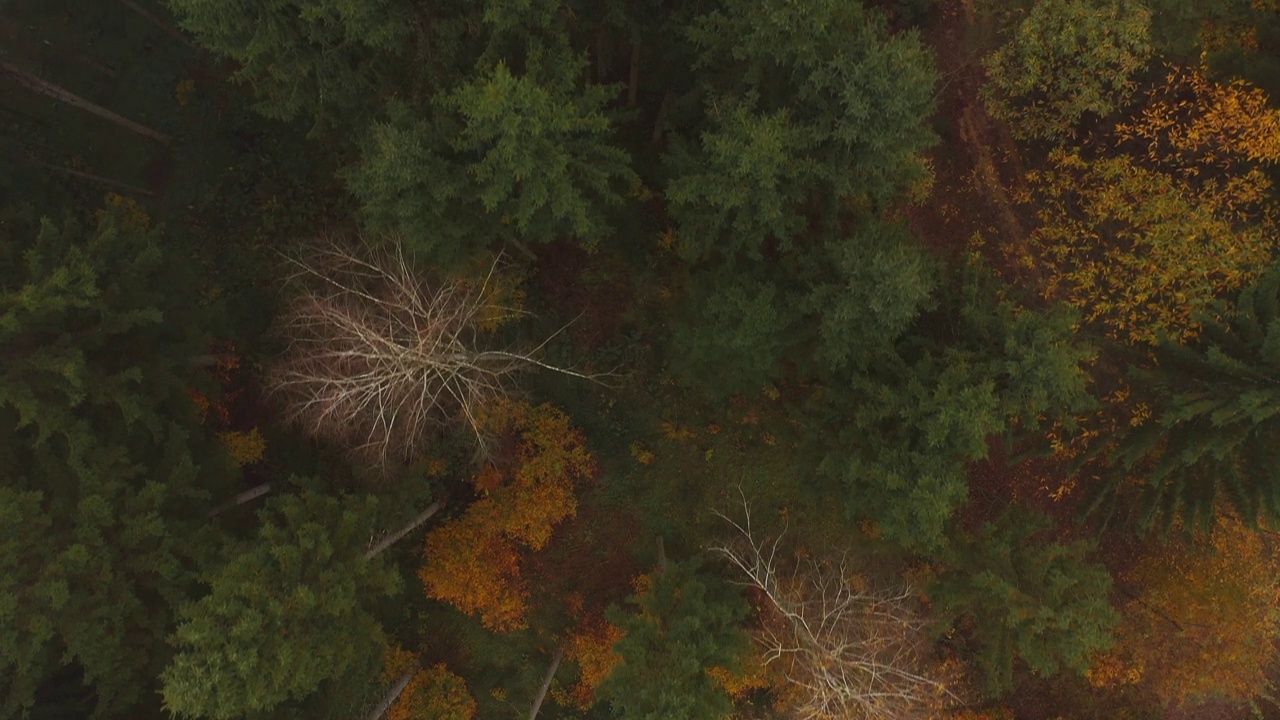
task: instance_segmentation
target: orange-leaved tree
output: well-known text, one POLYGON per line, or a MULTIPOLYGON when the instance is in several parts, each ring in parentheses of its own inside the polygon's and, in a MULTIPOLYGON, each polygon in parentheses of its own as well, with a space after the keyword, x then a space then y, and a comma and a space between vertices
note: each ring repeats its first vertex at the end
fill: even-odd
POLYGON ((1029 173, 1028 201, 1036 203, 1040 225, 1030 236, 1020 263, 1042 276, 1042 293, 1080 309, 1085 322, 1098 325, 1110 338, 1134 344, 1154 344, 1162 335, 1185 341, 1199 334, 1197 316, 1222 295, 1245 286, 1269 265, 1277 247, 1274 222, 1248 212, 1261 198, 1256 177, 1232 175, 1194 183, 1141 165, 1128 156, 1088 159, 1073 151, 1055 150, 1046 169, 1029 173))
POLYGON ((1175 540, 1147 550, 1132 571, 1123 574, 1119 587, 1130 594, 1117 635, 1119 644, 1096 661, 1088 675, 1097 687, 1144 684, 1170 707, 1214 698, 1242 702, 1257 697, 1267 686, 1267 671, 1280 657, 1275 643, 1280 639, 1280 558, 1262 533, 1248 529, 1237 517, 1221 517, 1209 537, 1191 546, 1175 540))
POLYGON ((521 576, 521 559, 526 552, 543 549, 557 524, 576 513, 575 485, 594 477, 595 464, 582 435, 563 412, 546 403, 535 407, 508 399, 498 399, 484 416, 484 427, 512 452, 498 452, 474 480, 480 497, 459 517, 434 530, 426 540, 425 563, 418 573, 428 596, 451 604, 466 613, 478 616, 489 629, 507 631, 524 628, 529 590, 521 576))
POLYGON ((463 679, 449 670, 445 663, 437 663, 428 668, 421 668, 418 655, 398 647, 389 647, 384 658, 383 680, 390 683, 410 671, 414 672, 385 713, 386 720, 471 720, 475 717, 477 706, 463 679))
POLYGON ((566 639, 566 659, 576 663, 579 669, 579 678, 568 694, 574 704, 585 710, 595 703, 595 690, 623 659, 613 648, 623 636, 623 631, 596 613, 582 619, 566 639))

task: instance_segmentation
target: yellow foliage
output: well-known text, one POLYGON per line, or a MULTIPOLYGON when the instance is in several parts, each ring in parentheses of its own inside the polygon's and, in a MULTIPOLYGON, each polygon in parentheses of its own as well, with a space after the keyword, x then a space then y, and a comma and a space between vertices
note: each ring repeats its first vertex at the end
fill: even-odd
POLYGON ((104 207, 96 212, 96 216, 100 220, 108 216, 112 217, 119 228, 129 230, 147 230, 151 224, 151 218, 144 208, 136 201, 116 193, 108 193, 104 198, 104 207))
POLYGON ((669 421, 661 421, 660 428, 665 438, 670 441, 675 442, 679 442, 694 438, 694 433, 688 428, 669 421))
POLYGON ((1261 536, 1233 517, 1221 517, 1208 541, 1190 549, 1175 541, 1147 552, 1134 569, 1123 576, 1121 581, 1138 589, 1138 597, 1125 605, 1116 648, 1095 662, 1088 678, 1098 686, 1144 683, 1170 707, 1214 697, 1240 702, 1255 698, 1267 688, 1267 669, 1280 659, 1275 642, 1280 639, 1280 561, 1261 536))
POLYGON ((1254 224, 1240 222, 1246 206, 1260 201, 1266 181, 1260 171, 1205 181, 1196 189, 1174 177, 1137 166, 1127 156, 1089 160, 1069 151, 1055 150, 1048 169, 1028 174, 1038 204, 1040 225, 1030 236, 1023 262, 1042 273, 1045 297, 1060 299, 1082 311, 1086 322, 1098 324, 1112 338, 1136 344, 1154 344, 1163 333, 1184 341, 1197 335, 1200 329, 1195 317, 1222 295, 1247 285, 1269 264, 1276 251, 1276 234, 1269 218, 1253 218, 1254 224))
POLYGON ((239 467, 254 463, 261 459, 265 451, 266 443, 257 427, 247 432, 233 431, 218 433, 218 438, 235 463, 239 467))
POLYGON ((650 465, 656 458, 655 454, 651 451, 647 449, 638 442, 634 441, 628 446, 631 454, 641 465, 650 465))
MULTIPOLYGON (((1147 143, 1147 159, 1160 165, 1177 167, 1185 174, 1196 175, 1207 165, 1227 169, 1246 163, 1274 163, 1280 160, 1280 111, 1271 108, 1266 93, 1241 79, 1224 86, 1210 81, 1198 70, 1171 66, 1166 82, 1151 91, 1141 113, 1131 121, 1117 125, 1117 136, 1121 142, 1138 141, 1147 143)), ((1270 185, 1263 183, 1260 189, 1264 190, 1270 185)))

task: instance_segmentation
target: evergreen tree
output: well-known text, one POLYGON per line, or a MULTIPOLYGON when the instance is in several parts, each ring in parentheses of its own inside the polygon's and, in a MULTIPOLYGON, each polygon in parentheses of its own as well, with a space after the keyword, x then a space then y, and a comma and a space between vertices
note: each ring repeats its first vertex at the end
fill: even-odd
POLYGON ((626 633, 614 648, 624 659, 597 689, 597 696, 608 701, 623 720, 663 720, 676 717, 691 720, 713 720, 727 716, 733 707, 729 697, 707 670, 712 667, 734 667, 746 651, 747 637, 737 626, 747 615, 746 603, 727 583, 699 573, 696 561, 672 563, 651 579, 647 591, 632 599, 638 613, 632 616, 615 608, 609 618, 626 633))
POLYGON ((1213 523, 1215 503, 1224 499, 1249 523, 1280 517, 1280 270, 1278 266, 1241 294, 1234 307, 1204 321, 1203 335, 1188 346, 1165 341, 1155 350, 1153 365, 1132 369, 1132 399, 1147 407, 1151 417, 1136 427, 1126 428, 1107 458, 1114 469, 1093 494, 1093 506, 1111 505, 1130 488, 1129 478, 1137 479, 1136 496, 1140 527, 1149 527, 1159 518, 1166 529, 1179 515, 1204 529, 1213 523))
POLYGON ((259 514, 262 524, 255 539, 228 547, 228 562, 207 576, 210 593, 182 610, 182 622, 173 639, 178 652, 162 676, 165 708, 180 715, 222 719, 270 709, 289 699, 300 700, 327 681, 368 665, 374 674, 384 640, 382 628, 363 603, 399 589, 399 577, 375 559, 365 559, 364 546, 371 533, 376 502, 373 498, 331 497, 309 491, 276 499, 259 514))
POLYGON ((940 296, 937 309, 922 315, 888 347, 852 371, 829 369, 831 389, 815 407, 819 419, 835 430, 822 469, 847 488, 850 516, 875 522, 885 538, 918 551, 935 552, 945 544, 948 523, 954 510, 964 502, 967 492, 967 464, 986 457, 990 436, 1013 438, 1034 430, 1048 417, 1068 417, 1088 404, 1082 365, 1090 351, 1070 343, 1071 315, 1059 312, 1045 313, 1028 310, 1000 297, 988 278, 972 273, 954 283, 961 286, 940 296))
POLYGON ((1023 511, 1011 511, 953 550, 953 563, 930 592, 943 626, 965 616, 969 633, 978 646, 977 657, 991 694, 1005 694, 1013 688, 1014 659, 1021 660, 1035 675, 1050 676, 1062 671, 1085 672, 1095 653, 1108 649, 1113 642, 1111 633, 1119 618, 1108 600, 1112 582, 1105 568, 1087 562, 1088 546, 1082 543, 1047 542, 1037 536, 1051 525, 1045 517, 1023 511))
POLYGON ((117 716, 149 700, 156 672, 163 663, 172 609, 185 597, 206 543, 202 528, 210 490, 222 491, 233 468, 221 450, 201 434, 187 388, 195 373, 191 359, 203 351, 202 320, 192 292, 199 287, 190 264, 163 250, 157 233, 145 230, 146 217, 117 207, 94 229, 45 221, 31 244, 9 223, 0 233, 0 436, 0 579, 0 691, 0 714, 11 716, 31 707, 36 689, 66 666, 79 667, 97 697, 97 717, 117 716))
POLYGON ((289 120, 304 113, 319 121, 367 107, 371 96, 376 97, 382 88, 382 75, 391 70, 389 60, 406 52, 414 29, 415 5, 411 0, 310 0, 300 3, 289 0, 267 0, 249 3, 227 3, 216 0, 167 0, 172 11, 204 47, 239 63, 235 78, 250 85, 260 100, 259 109, 268 116, 289 120))

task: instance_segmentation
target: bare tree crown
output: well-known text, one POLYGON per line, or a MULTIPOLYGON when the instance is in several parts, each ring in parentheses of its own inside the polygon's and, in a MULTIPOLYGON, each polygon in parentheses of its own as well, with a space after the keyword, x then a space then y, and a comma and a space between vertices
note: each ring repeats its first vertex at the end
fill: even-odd
POLYGON ((945 681, 926 660, 927 638, 925 619, 912 609, 913 597, 909 586, 890 591, 870 589, 851 569, 845 557, 835 562, 806 558, 780 558, 781 535, 771 540, 760 536, 752 527, 750 506, 743 500, 744 519, 742 523, 720 515, 736 531, 732 541, 710 548, 744 576, 744 584, 759 591, 768 600, 765 612, 774 617, 753 634, 763 648, 765 663, 781 662, 793 698, 792 715, 803 720, 902 720, 937 717, 942 709, 956 700, 945 681))
POLYGON ((338 443, 356 455, 381 465, 418 456, 427 442, 443 428, 462 421, 473 432, 482 454, 486 446, 484 412, 495 400, 515 392, 514 377, 535 366, 578 377, 589 376, 539 361, 536 356, 551 338, 530 349, 491 349, 493 326, 525 313, 501 304, 493 291, 502 258, 495 258, 485 275, 474 278, 437 278, 416 270, 395 241, 383 249, 327 237, 302 258, 291 260, 296 270, 290 280, 295 290, 276 326, 287 346, 268 376, 271 392, 281 400, 286 417, 312 435, 338 443))

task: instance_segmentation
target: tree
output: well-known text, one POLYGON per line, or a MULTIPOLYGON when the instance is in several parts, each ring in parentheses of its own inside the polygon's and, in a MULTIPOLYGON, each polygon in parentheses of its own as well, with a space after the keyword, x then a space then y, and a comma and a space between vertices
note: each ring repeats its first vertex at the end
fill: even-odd
POLYGON ((389 683, 407 672, 410 677, 386 712, 387 720, 471 720, 476 714, 476 703, 469 693, 465 681, 453 672, 443 663, 437 663, 428 668, 421 667, 418 655, 395 647, 389 647, 384 660, 383 680, 389 683))
POLYGON ((1104 568, 1087 562, 1088 545, 1079 542, 1067 544, 1043 540, 1038 536, 1051 525, 1046 517, 1017 509, 1006 514, 955 549, 952 563, 929 592, 943 628, 962 617, 969 618, 968 631, 978 645, 977 656, 991 695, 1004 694, 1013 688, 1014 659, 1023 661, 1036 675, 1049 676, 1065 671, 1084 673, 1096 653, 1105 651, 1113 644, 1112 632, 1119 618, 1109 603, 1112 580, 1104 568))
POLYGON ((669 563, 664 571, 648 578, 648 586, 629 601, 636 608, 634 615, 614 607, 608 618, 624 632, 615 649, 624 659, 597 688, 597 696, 609 703, 623 720, 654 720, 677 717, 693 720, 712 720, 727 716, 733 707, 729 697, 707 670, 716 666, 735 666, 747 648, 747 636, 737 627, 748 611, 742 599, 728 584, 699 572, 696 561, 669 563))
POLYGON ((1248 285, 1276 254, 1272 222, 1248 212, 1260 189, 1248 178, 1233 178, 1192 187, 1174 177, 1139 166, 1127 156, 1088 160, 1072 152, 1059 150, 1050 155, 1050 168, 1028 174, 1041 225, 1030 234, 1028 254, 1021 261, 1044 276, 1044 296, 1081 309, 1086 323, 1096 323, 1109 338, 1130 343, 1154 344, 1162 334, 1184 342, 1200 330, 1196 318, 1222 294, 1248 285))
POLYGON ((196 379, 189 359, 201 353, 210 316, 198 303, 199 282, 175 241, 147 228, 148 217, 115 208, 105 212, 96 227, 43 221, 36 234, 10 216, 0 229, 0 506, 0 617, 0 715, 18 716, 31 709, 37 689, 66 669, 80 674, 96 701, 95 717, 119 717, 146 702, 163 659, 173 611, 195 582, 194 566, 206 555, 208 544, 200 532, 210 492, 228 487, 235 470, 216 440, 203 434, 186 389, 196 379))
POLYGON ((1135 683, 1150 688, 1167 707, 1178 707, 1204 700, 1223 699, 1239 704, 1262 696, 1268 686, 1268 672, 1278 657, 1276 641, 1280 636, 1280 562, 1269 538, 1246 527, 1239 519, 1222 516, 1208 536, 1198 536, 1193 544, 1180 536, 1144 549, 1136 566, 1121 577, 1126 596, 1115 647, 1097 659, 1089 673, 1091 683, 1102 688, 1135 683))
POLYGON ((379 89, 387 59, 406 52, 414 26, 413 3, 403 0, 378 0, 354 3, 343 0, 315 0, 302 6, 288 0, 273 0, 233 6, 213 0, 167 0, 183 27, 194 34, 201 45, 240 64, 234 78, 250 85, 260 100, 259 109, 268 116, 288 120, 304 113, 320 119, 361 109, 379 89))
POLYGON ((834 720, 838 718, 933 718, 955 698, 947 689, 946 679, 926 660, 928 639, 926 619, 913 607, 914 592, 907 586, 894 590, 872 589, 868 580, 854 572, 845 556, 836 561, 796 558, 793 563, 778 558, 782 536, 772 539, 757 536, 751 525, 750 507, 744 502, 745 519, 742 523, 724 518, 737 531, 732 541, 713 547, 764 598, 761 627, 752 634, 763 647, 765 663, 780 662, 795 699, 790 705, 791 715, 808 720, 834 720))
POLYGON ((1014 133, 1020 137, 1058 141, 1074 136, 1076 126, 1086 114, 1105 117, 1124 104, 1137 86, 1131 77, 1145 66, 1152 53, 1150 38, 1151 13, 1141 0, 1035 0, 1028 12, 1021 18, 1008 41, 984 60, 989 82, 985 96, 993 116, 1008 121, 1014 133))
POLYGON ((418 272, 397 243, 390 248, 355 247, 333 238, 324 239, 308 256, 295 262, 297 294, 289 301, 278 320, 278 332, 289 345, 272 369, 268 383, 282 404, 286 418, 303 426, 310 434, 336 442, 379 466, 415 457, 432 438, 432 433, 460 421, 473 432, 483 454, 488 442, 483 431, 485 413, 514 390, 514 380, 519 373, 539 367, 579 377, 585 376, 538 360, 534 351, 486 349, 493 326, 519 315, 518 309, 504 306, 494 292, 498 260, 484 277, 435 279, 418 272))
POLYGON ((1215 507, 1222 499, 1230 503, 1243 521, 1251 524, 1280 517, 1280 314, 1280 268, 1275 268, 1240 295, 1234 308, 1220 311, 1217 319, 1205 318, 1203 336, 1188 346, 1167 340, 1154 350, 1154 364, 1132 368, 1132 402, 1141 404, 1143 421, 1122 429, 1103 458, 1112 468, 1094 490, 1092 501, 1097 507, 1134 494, 1141 527, 1150 527, 1158 517, 1167 529, 1178 516, 1206 530, 1216 516, 1215 507))
MULTIPOLYGON (((812 407, 815 421, 832 428, 819 472, 843 486, 850 518, 873 522, 886 540, 932 555, 946 548, 950 518, 968 494, 967 464, 987 457, 991 437, 1003 436, 1009 441, 1039 437, 1038 429, 1051 418, 1069 418, 1090 404, 1083 366, 1093 351, 1071 338, 1072 315, 1059 310, 1035 311, 1003 298, 987 272, 975 265, 943 285, 935 308, 914 320, 888 347, 873 353, 862 364, 827 369, 831 391, 816 399, 812 407)), ((851 330, 848 336, 851 345, 858 337, 851 330)))
POLYGON ((371 498, 330 497, 309 491, 272 500, 259 514, 261 525, 254 540, 229 546, 227 563, 206 575, 210 594, 181 610, 182 621, 173 638, 177 653, 162 675, 164 707, 175 714, 223 719, 269 710, 288 699, 303 699, 325 681, 370 664, 383 644, 383 629, 364 604, 372 598, 398 591, 399 576, 379 562, 367 559, 362 551, 370 532, 376 501, 371 498))
POLYGON ((486 627, 502 632, 525 628, 528 592, 521 575, 522 548, 536 552, 547 544, 556 525, 577 512, 576 485, 594 477, 595 466, 581 433, 573 428, 567 415, 547 404, 533 407, 506 399, 489 408, 485 428, 515 445, 498 456, 510 458, 507 463, 487 464, 473 482, 481 495, 461 516, 432 531, 427 538, 424 564, 418 573, 428 596, 451 604, 467 614, 478 615, 486 627))
POLYGON ((570 235, 590 248, 611 233, 606 210, 623 204, 624 195, 639 183, 626 152, 613 144, 612 125, 604 108, 615 92, 605 85, 580 85, 584 58, 533 48, 523 62, 524 70, 517 75, 504 60, 481 70, 422 110, 416 110, 401 102, 390 103, 386 119, 374 125, 364 144, 361 163, 344 171, 345 180, 362 203, 365 219, 372 227, 402 233, 407 243, 447 263, 486 250, 496 241, 513 239, 520 243, 545 243, 570 235))

